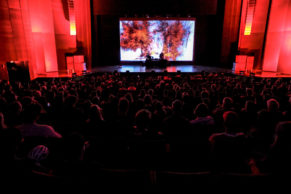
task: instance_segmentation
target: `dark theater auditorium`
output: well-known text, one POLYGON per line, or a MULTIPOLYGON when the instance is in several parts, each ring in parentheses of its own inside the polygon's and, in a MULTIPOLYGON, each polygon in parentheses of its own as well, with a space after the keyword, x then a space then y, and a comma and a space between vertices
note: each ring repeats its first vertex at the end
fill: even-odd
POLYGON ((0 189, 0 193, 27 193, 31 194, 54 193, 106 194, 111 193, 169 193, 174 194, 195 193, 246 192, 265 193, 273 190, 277 193, 291 193, 291 173, 291 0, 0 0, 0 189))

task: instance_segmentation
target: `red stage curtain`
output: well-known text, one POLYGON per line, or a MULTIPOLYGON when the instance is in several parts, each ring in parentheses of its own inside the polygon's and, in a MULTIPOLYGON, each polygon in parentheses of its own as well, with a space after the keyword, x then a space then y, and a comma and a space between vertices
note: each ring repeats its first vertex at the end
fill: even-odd
POLYGON ((83 54, 86 56, 87 60, 87 66, 89 70, 91 69, 92 61, 92 49, 91 30, 91 15, 90 0, 75 0, 76 21, 77 37, 78 49, 83 49, 83 54))
POLYGON ((223 63, 227 63, 228 61, 231 50, 231 44, 237 42, 238 40, 238 33, 240 21, 241 5, 241 1, 243 0, 235 0, 237 1, 230 0, 226 0, 225 3, 225 11, 223 29, 222 43, 221 54, 221 62, 223 63))

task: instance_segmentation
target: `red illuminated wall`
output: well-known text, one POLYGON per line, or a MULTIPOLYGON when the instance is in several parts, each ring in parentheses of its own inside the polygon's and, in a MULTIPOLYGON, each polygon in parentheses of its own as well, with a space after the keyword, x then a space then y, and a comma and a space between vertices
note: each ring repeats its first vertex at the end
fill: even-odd
POLYGON ((255 56, 255 68, 259 70, 281 73, 291 74, 291 0, 251 0, 243 0, 240 30, 239 37, 239 46, 238 48, 241 54, 250 55, 255 56), (248 3, 254 3, 254 9, 249 10, 248 3))
POLYGON ((246 55, 255 56, 255 68, 260 69, 262 61, 261 60, 262 55, 267 21, 269 0, 243 0, 242 10, 241 17, 241 23, 239 33, 239 40, 238 49, 240 52, 240 54, 246 55))
POLYGON ((263 70, 266 71, 275 71, 275 72, 291 74, 291 0, 273 0, 270 12, 270 16, 267 36, 266 43, 265 51, 265 55, 263 63, 263 70))
POLYGON ((90 69, 91 63, 91 29, 90 6, 90 0, 8 0, 0 0, 0 39, 1 43, 0 52, 0 64, 9 61, 28 61, 31 78, 33 79, 50 72, 56 72, 67 71, 65 53, 74 53, 86 55, 87 63, 90 69))

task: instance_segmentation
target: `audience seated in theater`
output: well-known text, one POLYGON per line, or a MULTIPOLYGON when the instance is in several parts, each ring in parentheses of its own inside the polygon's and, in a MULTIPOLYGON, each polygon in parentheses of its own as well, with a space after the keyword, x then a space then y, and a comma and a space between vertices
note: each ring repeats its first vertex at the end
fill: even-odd
POLYGON ((0 149, 6 163, 11 163, 22 160, 35 146, 42 145, 48 148, 50 153, 46 162, 52 164, 61 163, 55 166, 73 175, 74 164, 96 164, 108 167, 123 167, 132 168, 136 167, 160 169, 174 169, 202 170, 211 168, 214 172, 249 172, 248 162, 252 157, 262 172, 281 172, 289 168, 287 156, 289 152, 288 135, 291 107, 289 97, 291 92, 290 79, 240 77, 223 73, 210 73, 202 72, 190 74, 158 74, 98 73, 77 78, 41 79, 31 80, 29 84, 23 83, 0 81, 0 149), (40 137, 46 140, 32 145, 23 153, 22 149, 29 138, 40 137), (144 155, 138 159, 126 156, 131 155, 144 155), (208 157, 211 150, 211 166, 208 162, 208 157), (285 124, 279 123, 286 120, 285 124))

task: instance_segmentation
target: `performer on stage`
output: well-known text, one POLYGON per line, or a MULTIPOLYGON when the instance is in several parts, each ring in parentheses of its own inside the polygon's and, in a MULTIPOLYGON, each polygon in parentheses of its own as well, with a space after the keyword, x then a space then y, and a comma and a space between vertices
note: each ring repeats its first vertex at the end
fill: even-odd
POLYGON ((162 51, 159 56, 161 61, 164 60, 164 53, 162 51))
POLYGON ((146 56, 145 66, 151 66, 152 64, 152 56, 148 53, 146 56))
POLYGON ((167 65, 167 61, 168 60, 164 59, 164 54, 162 51, 159 56, 160 58, 159 57, 159 62, 160 66, 162 66, 163 67, 167 65))

